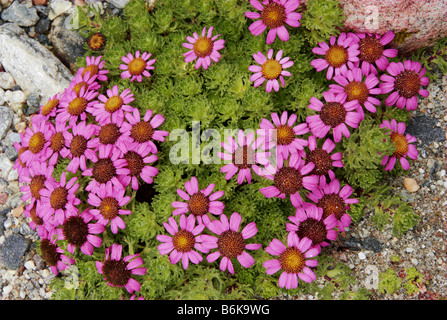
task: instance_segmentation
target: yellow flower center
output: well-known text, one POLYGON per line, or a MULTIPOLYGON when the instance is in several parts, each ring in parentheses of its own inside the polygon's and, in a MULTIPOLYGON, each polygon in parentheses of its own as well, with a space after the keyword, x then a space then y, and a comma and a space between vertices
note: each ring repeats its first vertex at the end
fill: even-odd
POLYGON ((81 97, 76 97, 76 98, 72 100, 69 104, 67 108, 67 112, 71 115, 74 116, 78 116, 82 114, 85 110, 87 106, 87 101, 85 98, 81 97))
POLYGON ((276 128, 277 134, 277 143, 280 145, 288 145, 293 142, 295 138, 295 134, 293 130, 290 126, 284 125, 280 125, 276 128))
POLYGON ((213 42, 210 38, 204 37, 200 37, 194 44, 193 50, 195 54, 199 57, 204 57, 209 56, 212 52, 213 46, 213 42))
POLYGON ((114 219, 117 215, 118 217, 119 209, 119 205, 117 200, 112 197, 105 197, 104 200, 103 198, 99 207, 100 212, 104 219, 114 219))
POLYGON ((367 99, 369 95, 369 91, 365 83, 361 82, 354 82, 356 81, 348 83, 345 87, 344 90, 347 95, 347 101, 357 100, 362 104, 367 101, 367 99))
POLYGON ((348 60, 348 53, 346 49, 342 46, 338 45, 334 45, 329 48, 325 55, 325 59, 331 67, 338 68, 345 64, 348 60))
POLYGON ((394 132, 391 135, 391 139, 393 142, 395 146, 395 150, 393 154, 396 158, 399 158, 405 155, 408 151, 408 142, 404 135, 394 132))
POLYGON ((45 116, 47 116, 53 109, 57 107, 59 103, 59 99, 51 99, 53 100, 49 100, 42 108, 41 114, 45 116))
POLYGON ((175 249, 180 252, 187 252, 191 251, 194 247, 195 243, 195 239, 193 234, 190 232, 186 230, 182 229, 177 232, 173 237, 173 238, 172 242, 175 249))
POLYGON ((277 79, 278 77, 281 73, 283 69, 281 64, 279 62, 274 59, 271 59, 267 61, 262 65, 262 69, 261 71, 263 75, 265 78, 270 80, 277 79))
POLYGON ((81 90, 83 87, 85 91, 87 90, 88 86, 86 82, 81 82, 77 83, 73 88, 73 91, 76 92, 79 97, 79 95, 81 90))
POLYGON ((297 249, 298 248, 292 247, 288 247, 280 254, 279 259, 281 267, 284 271, 290 274, 296 274, 301 272, 305 265, 305 258, 302 252, 297 249))
POLYGON ((97 65, 93 64, 87 66, 82 73, 82 78, 88 72, 90 72, 90 77, 92 77, 97 74, 99 73, 99 69, 97 65))
POLYGON ((40 152, 43 148, 46 141, 44 137, 44 134, 40 132, 36 132, 38 133, 33 134, 29 141, 29 149, 32 153, 36 154, 40 152))
POLYGON ((128 70, 130 74, 135 76, 140 75, 144 72, 145 69, 147 64, 146 61, 141 58, 134 58, 128 65, 128 70))
POLYGON ((123 101, 121 97, 119 96, 113 96, 108 99, 105 104, 104 107, 107 112, 112 113, 118 110, 122 107, 123 103, 123 101))

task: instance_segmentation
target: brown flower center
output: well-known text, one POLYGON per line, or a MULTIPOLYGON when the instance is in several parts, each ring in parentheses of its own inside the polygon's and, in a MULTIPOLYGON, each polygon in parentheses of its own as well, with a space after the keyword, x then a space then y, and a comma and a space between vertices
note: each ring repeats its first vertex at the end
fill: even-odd
POLYGON ((65 139, 62 132, 57 132, 51 137, 50 142, 51 140, 50 148, 51 148, 53 152, 58 152, 62 149, 65 144, 65 139))
POLYGON ((321 243, 326 240, 327 232, 326 228, 322 220, 317 220, 312 218, 308 218, 301 222, 298 229, 297 234, 300 239, 306 237, 312 240, 312 245, 316 245, 321 243))
POLYGON ((75 135, 72 139, 70 146, 70 150, 72 154, 74 157, 78 157, 82 156, 87 148, 87 139, 81 135, 75 135))
POLYGON ((70 102, 67 108, 67 112, 71 115, 74 116, 78 116, 82 114, 85 110, 87 106, 87 101, 85 98, 81 97, 76 97, 70 102))
POLYGON ((100 130, 98 135, 100 143, 104 145, 111 144, 115 144, 121 134, 118 127, 115 123, 110 123, 102 126, 100 130))
POLYGON ((271 2, 265 6, 261 13, 261 19, 264 24, 271 29, 277 28, 283 25, 286 18, 285 10, 284 6, 274 2, 271 2))
POLYGON ((303 269, 305 265, 305 258, 302 252, 296 248, 294 247, 288 247, 280 254, 279 259, 281 267, 286 273, 291 274, 296 274, 300 273, 303 269))
POLYGON ((347 112, 343 105, 337 102, 329 102, 323 106, 320 112, 320 117, 323 123, 332 127, 332 128, 336 127, 345 121, 346 116, 347 112))
POLYGON ((111 220, 118 216, 120 207, 118 202, 115 198, 111 197, 105 197, 101 202, 100 207, 99 205, 99 210, 104 219, 109 220, 111 220))
POLYGON ((306 159, 306 164, 310 163, 310 162, 314 163, 315 166, 311 174, 320 175, 324 175, 328 173, 329 169, 331 169, 332 165, 332 161, 330 156, 326 151, 321 148, 317 148, 314 150, 312 150, 307 154, 306 159))
POLYGON ((140 75, 144 72, 145 68, 146 68, 147 62, 141 58, 134 58, 128 65, 128 70, 130 74, 135 76, 140 75))
POLYGON ((29 149, 32 153, 36 154, 40 152, 43 148, 45 144, 46 141, 43 133, 42 132, 38 132, 33 134, 29 141, 29 149))
POLYGON ((149 141, 152 137, 154 131, 152 127, 149 122, 147 122, 141 121, 134 124, 131 129, 131 133, 130 136, 135 140, 140 143, 143 143, 149 141))
POLYGON ((41 218, 37 215, 36 204, 29 210, 31 220, 37 225, 43 225, 44 222, 42 218, 41 218))
POLYGON ((69 243, 78 247, 82 246, 87 240, 87 235, 89 234, 88 230, 88 226, 80 216, 74 216, 67 219, 64 223, 62 227, 63 234, 65 238, 69 243))
POLYGON ((46 177, 43 175, 36 175, 32 177, 30 184, 30 190, 31 194, 34 198, 38 200, 40 199, 40 195, 39 191, 43 188, 44 188, 44 184, 46 180, 46 177))
POLYGON ((59 99, 51 99, 42 107, 41 114, 45 116, 46 116, 51 113, 52 110, 56 108, 59 104, 59 99))
POLYGON ((364 39, 360 39, 359 44, 359 48, 360 54, 359 56, 360 60, 365 61, 371 63, 373 63, 382 56, 382 55, 384 48, 380 41, 374 37, 368 36, 367 35, 364 39))
POLYGON ((347 84, 344 88, 344 90, 347 95, 347 101, 357 100, 362 104, 366 102, 368 97, 369 97, 369 91, 365 83, 361 82, 357 82, 355 81, 347 84))
POLYGON ((197 56, 202 58, 208 56, 212 53, 213 47, 213 42, 210 38, 206 37, 201 37, 194 42, 193 50, 194 52, 197 56))
POLYGON ((73 91, 77 93, 78 97, 80 94, 80 92, 83 87, 85 92, 88 88, 88 84, 85 82, 80 82, 78 83, 73 87, 73 91))
POLYGON ((411 70, 405 70, 396 76, 394 84, 395 91, 396 89, 399 95, 407 99, 417 95, 421 87, 421 82, 419 77, 417 73, 411 70))
POLYGON ((124 158, 127 162, 127 167, 130 171, 130 175, 133 176, 138 176, 141 172, 144 166, 143 158, 137 153, 133 151, 129 151, 124 156, 124 158))
POLYGON ((105 104, 104 107, 107 112, 112 113, 119 110, 122 106, 123 105, 123 101, 121 97, 119 96, 113 96, 108 99, 105 104))
POLYGON ((282 66, 277 60, 274 59, 270 59, 264 63, 261 70, 262 74, 265 78, 270 80, 277 79, 281 73, 283 69, 282 66))
POLYGON ((22 167, 26 167, 26 164, 22 162, 21 158, 20 160, 20 155, 26 151, 30 149, 27 147, 21 147, 18 152, 18 159, 19 163, 22 167))
POLYGON ((177 232, 173 237, 172 241, 174 248, 175 249, 180 252, 187 252, 191 251, 194 247, 195 243, 196 243, 194 235, 190 232, 186 230, 182 229, 177 232))
POLYGON ((400 134, 396 132, 392 132, 390 137, 394 144, 395 148, 395 150, 393 154, 396 158, 400 158, 404 156, 408 151, 408 142, 404 135, 400 134))
POLYGON ((105 159, 98 159, 98 160, 94 165, 92 175, 95 180, 100 183, 105 183, 111 180, 116 174, 116 170, 111 159, 107 158, 103 158, 105 159))
POLYGON ((251 168, 254 163, 255 165, 255 151, 251 147, 244 145, 246 146, 240 147, 240 146, 235 149, 232 160, 234 165, 241 169, 251 168))
POLYGON ((208 197, 204 196, 200 191, 192 195, 188 202, 188 208, 191 213, 196 216, 201 216, 206 214, 209 210, 209 205, 210 201, 209 201, 208 197))
POLYGON ((235 258, 240 255, 243 251, 245 247, 245 243, 243 238, 241 234, 237 232, 231 230, 227 230, 220 235, 218 239, 218 251, 224 256, 230 259, 235 258))
POLYGON ((274 179, 274 185, 281 193, 288 194, 294 194, 300 190, 302 186, 302 176, 300 172, 296 169, 292 167, 284 167, 279 169, 277 173, 275 174, 274 179))
POLYGON ((55 188, 52 192, 50 196, 50 204, 52 208, 56 210, 65 208, 65 206, 68 202, 68 190, 64 187, 60 186, 60 187, 55 188))
POLYGON ((51 243, 50 240, 46 239, 42 239, 40 245, 40 249, 42 254, 42 258, 46 261, 45 262, 51 266, 56 266, 59 260, 60 260, 60 256, 61 254, 57 251, 57 247, 56 245, 51 243))
POLYGON ((108 282, 117 287, 121 287, 127 284, 131 276, 131 271, 127 269, 128 263, 123 260, 118 260, 107 259, 104 263, 102 270, 105 277, 108 282))
POLYGON ((343 198, 336 194, 326 194, 318 201, 317 206, 323 209, 323 220, 333 214, 335 215, 336 219, 340 220, 343 215, 346 211, 346 205, 343 199, 343 198))

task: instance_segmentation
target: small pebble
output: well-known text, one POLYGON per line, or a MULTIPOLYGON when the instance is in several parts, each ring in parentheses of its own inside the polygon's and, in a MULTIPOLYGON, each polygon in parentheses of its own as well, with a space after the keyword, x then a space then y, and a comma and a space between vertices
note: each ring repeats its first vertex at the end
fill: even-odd
POLYGON ((366 259, 366 257, 365 253, 361 252, 359 252, 358 256, 360 260, 362 260, 366 259))
POLYGON ((407 191, 410 191, 408 192, 413 193, 419 190, 419 188, 420 188, 415 179, 411 178, 405 178, 404 181, 404 185, 407 191))

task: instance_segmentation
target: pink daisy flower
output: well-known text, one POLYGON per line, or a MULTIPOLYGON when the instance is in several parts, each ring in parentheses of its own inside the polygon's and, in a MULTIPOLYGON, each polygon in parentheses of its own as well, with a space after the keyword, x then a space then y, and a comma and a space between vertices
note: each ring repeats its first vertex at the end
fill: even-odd
POLYGON ((149 60, 152 54, 151 53, 143 52, 141 55, 139 50, 135 52, 135 57, 130 52, 125 56, 121 57, 122 62, 126 64, 120 64, 119 69, 125 71, 121 73, 121 78, 126 79, 130 78, 131 82, 135 80, 139 82, 142 82, 144 76, 149 78, 151 75, 149 71, 155 69, 153 65, 156 61, 156 59, 149 60))
POLYGON ((359 46, 359 63, 361 66, 362 73, 366 76, 370 74, 378 75, 378 72, 375 66, 377 66, 380 70, 384 71, 387 67, 389 63, 388 58, 392 58, 396 57, 398 53, 398 49, 385 49, 385 46, 391 42, 394 39, 395 35, 392 31, 389 31, 383 35, 367 33, 351 33, 348 35, 355 39, 359 46))
POLYGON ((397 159, 400 162, 403 169, 408 170, 410 167, 407 157, 411 159, 416 160, 418 156, 418 152, 416 147, 412 143, 417 141, 417 139, 409 134, 405 134, 406 127, 403 122, 396 123, 398 122, 394 118, 390 122, 385 119, 379 128, 386 128, 391 129, 390 139, 394 144, 395 150, 391 156, 384 156, 382 161, 382 165, 384 165, 387 172, 393 169, 397 159))
POLYGON ((191 50, 183 54, 185 58, 185 63, 188 63, 196 59, 195 69, 199 69, 201 67, 206 70, 211 64, 211 60, 217 63, 221 55, 218 50, 224 49, 225 40, 223 39, 215 40, 221 35, 219 34, 212 37, 213 28, 215 27, 211 26, 206 32, 206 27, 202 28, 202 33, 200 38, 196 31, 193 33, 193 37, 188 36, 186 37, 187 43, 182 43, 182 46, 191 50))
POLYGON ((278 113, 272 113, 271 116, 273 123, 269 120, 265 118, 261 121, 260 126, 261 130, 257 130, 257 132, 260 136, 264 136, 265 144, 267 150, 276 147, 277 155, 281 155, 285 159, 289 157, 289 154, 298 152, 304 150, 304 147, 308 145, 308 141, 305 139, 297 138, 296 135, 303 135, 309 132, 309 129, 307 123, 295 124, 297 117, 295 113, 288 116, 288 112, 284 111, 279 119, 278 113))
POLYGON ((362 106, 366 108, 369 112, 374 113, 376 112, 376 106, 380 106, 381 101, 371 95, 377 95, 382 93, 382 91, 379 87, 375 87, 379 84, 379 79, 372 72, 365 77, 364 77, 360 68, 355 68, 346 71, 332 78, 339 84, 330 84, 329 86, 331 91, 335 94, 346 93, 347 95, 347 102, 357 100, 361 106, 357 110, 362 116, 362 120, 364 117, 364 112, 362 106))
POLYGON ((294 153, 289 156, 288 166, 283 165, 285 160, 280 157, 277 158, 276 166, 271 165, 271 164, 264 169, 265 175, 264 173, 265 178, 273 181, 273 185, 259 189, 260 191, 265 197, 270 198, 275 197, 283 199, 289 194, 291 202, 294 207, 300 207, 303 201, 299 192, 304 188, 311 191, 317 187, 318 183, 318 176, 314 175, 309 175, 315 167, 314 163, 310 162, 306 164, 299 154, 294 153))
POLYGON ((87 169, 87 159, 93 162, 97 162, 97 154, 93 149, 93 145, 90 139, 97 129, 95 124, 88 124, 84 121, 80 121, 71 127, 71 133, 68 129, 63 132, 63 136, 65 141, 65 146, 60 151, 61 156, 64 158, 69 157, 71 160, 66 169, 68 172, 76 173, 79 168, 83 171, 87 169))
POLYGON ((90 113, 94 116, 96 121, 100 124, 104 124, 106 120, 111 118, 113 122, 118 122, 124 120, 124 111, 132 112, 134 108, 128 104, 134 101, 134 96, 130 89, 128 88, 125 89, 120 93, 118 86, 114 85, 111 89, 107 89, 107 95, 100 94, 98 97, 99 102, 96 102, 88 107, 87 107, 86 111, 90 113))
POLYGON ((64 149, 66 141, 65 140, 64 133, 71 129, 71 126, 67 126, 67 122, 55 122, 53 128, 53 133, 50 139, 50 144, 48 150, 49 153, 48 164, 55 167, 60 155, 62 158, 61 151, 64 149))
POLYGON ((20 190, 23 194, 21 198, 22 201, 27 202, 30 200, 29 204, 32 208, 36 201, 40 202, 41 198, 40 191, 45 187, 45 183, 47 180, 51 183, 57 183, 52 174, 54 170, 54 166, 47 165, 47 161, 33 161, 29 166, 29 175, 24 176, 22 180, 22 185, 20 186, 20 190))
POLYGON ((84 73, 82 69, 82 68, 77 71, 75 76, 72 79, 68 87, 68 88, 64 90, 69 92, 73 91, 76 92, 79 96, 80 92, 80 89, 84 87, 85 91, 98 91, 101 87, 101 86, 96 80, 98 74, 96 74, 92 76, 90 76, 90 71, 88 71, 84 73))
POLYGON ((120 131, 125 137, 129 137, 128 141, 137 142, 146 145, 150 146, 152 154, 156 154, 158 151, 157 147, 153 141, 154 140, 164 142, 165 140, 165 136, 169 136, 169 132, 161 130, 154 130, 157 128, 166 120, 161 114, 157 114, 153 116, 153 111, 149 109, 146 112, 142 120, 140 112, 136 107, 131 113, 126 113, 125 117, 128 122, 123 122, 120 131))
POLYGON ((325 42, 320 42, 317 47, 313 48, 312 51, 315 54, 324 56, 324 58, 319 58, 312 61, 311 64, 316 70, 318 72, 328 68, 326 76, 328 80, 331 80, 334 74, 338 75, 343 72, 346 72, 348 67, 352 69, 359 60, 359 46, 353 37, 347 36, 347 34, 343 32, 336 39, 335 35, 330 38, 329 45, 325 42))
POLYGON ((265 138, 259 137, 255 140, 254 132, 249 132, 246 136, 243 130, 239 130, 238 132, 237 143, 231 135, 227 138, 228 143, 222 142, 221 145, 227 153, 218 152, 217 156, 224 160, 232 162, 225 165, 221 168, 221 172, 226 174, 224 179, 229 180, 239 171, 237 181, 240 185, 246 180, 250 185, 252 177, 251 168, 256 174, 261 175, 261 169, 258 165, 268 165, 270 153, 262 150, 265 138))
POLYGON ((26 128, 23 137, 21 137, 21 146, 25 148, 23 152, 19 156, 20 161, 28 167, 31 163, 35 161, 46 161, 51 154, 51 150, 49 150, 50 140, 54 130, 52 125, 43 120, 43 118, 35 119, 33 117, 33 121, 31 121, 31 126, 26 128))
POLYGON ((130 215, 132 210, 122 209, 130 201, 131 197, 125 195, 126 190, 113 188, 109 189, 103 187, 96 190, 96 193, 91 192, 89 193, 87 202, 94 207, 89 210, 90 214, 102 225, 106 226, 110 223, 111 230, 113 234, 117 234, 118 229, 125 229, 125 224, 120 215, 130 215))
POLYGON ((130 294, 136 291, 139 291, 141 287, 140 283, 131 277, 133 275, 145 275, 148 269, 141 267, 144 263, 141 257, 137 254, 129 255, 122 258, 122 246, 115 243, 113 245, 105 250, 105 257, 104 262, 96 261, 96 267, 98 272, 104 275, 104 279, 110 287, 125 287, 130 294))
POLYGON ((60 107, 59 112, 56 117, 56 122, 60 122, 64 123, 68 121, 70 126, 73 126, 78 120, 85 121, 87 118, 87 108, 95 104, 97 102, 94 100, 98 93, 97 91, 86 91, 83 86, 80 90, 79 94, 74 91, 66 91, 63 98, 60 102, 60 107))
POLYGON ((94 247, 100 247, 102 243, 102 239, 95 235, 102 233, 105 229, 104 225, 97 223, 90 223, 93 217, 88 211, 90 209, 87 209, 80 214, 75 216, 72 216, 65 220, 61 227, 56 230, 58 238, 58 240, 67 240, 67 251, 75 255, 75 249, 79 247, 83 254, 91 256, 93 253, 94 247))
POLYGON ((194 215, 190 215, 186 218, 183 214, 180 217, 178 225, 173 217, 169 217, 168 223, 164 222, 163 224, 167 232, 173 236, 165 235, 157 235, 156 239, 162 243, 157 247, 161 255, 165 255, 170 253, 169 259, 172 264, 176 264, 182 259, 182 265, 185 270, 189 267, 189 260, 196 265, 204 259, 199 252, 208 253, 209 249, 201 244, 202 241, 200 235, 206 226, 200 222, 195 227, 196 219, 194 215))
POLYGON ((301 14, 294 11, 299 7, 300 1, 298 0, 265 0, 261 3, 256 0, 250 0, 251 5, 260 12, 245 12, 245 16, 250 19, 261 19, 254 22, 249 26, 249 30, 253 35, 257 36, 263 33, 267 27, 269 29, 266 40, 267 45, 273 43, 277 35, 283 41, 289 41, 289 34, 285 25, 286 24, 292 27, 299 27, 300 25, 301 14))
POLYGON ((332 153, 336 146, 336 144, 329 138, 324 141, 321 147, 318 147, 317 140, 315 136, 312 135, 308 137, 308 145, 309 151, 304 155, 305 164, 314 163, 315 165, 314 169, 312 170, 310 174, 319 175, 317 176, 335 175, 332 169, 333 166, 339 168, 344 167, 342 160, 342 153, 340 152, 332 153))
POLYGON ((54 182, 50 180, 46 180, 44 183, 44 187, 39 192, 41 196, 41 205, 39 208, 39 214, 45 220, 49 219, 52 215, 54 218, 54 224, 56 227, 64 223, 65 219, 77 215, 79 210, 76 206, 80 204, 81 200, 77 198, 75 194, 79 187, 79 183, 76 183, 78 177, 74 177, 67 181, 66 180, 66 173, 65 171, 61 173, 60 182, 54 182))
POLYGON ((93 167, 82 172, 82 176, 91 176, 92 179, 85 188, 86 191, 99 190, 97 189, 104 188, 111 190, 113 186, 119 190, 124 188, 123 184, 121 181, 122 177, 130 174, 130 170, 126 167, 127 163, 124 158, 120 158, 121 154, 119 152, 115 152, 113 145, 108 145, 103 148, 99 148, 97 161, 93 161, 93 167))
POLYGON ((353 192, 352 186, 346 185, 342 188, 338 179, 333 178, 328 184, 326 181, 320 181, 319 187, 307 195, 307 198, 314 202, 317 207, 322 208, 323 212, 322 219, 325 219, 332 215, 336 218, 338 229, 343 232, 351 224, 351 216, 346 212, 350 209, 349 205, 354 204, 359 202, 359 200, 354 198, 349 198, 353 192))
POLYGON ((158 174, 159 170, 152 166, 147 165, 156 161, 159 159, 156 155, 150 154, 151 148, 149 145, 139 144, 136 142, 128 144, 123 144, 121 150, 123 153, 123 157, 126 161, 127 165, 125 166, 130 170, 130 174, 123 176, 121 180, 124 186, 132 185, 131 186, 133 190, 139 190, 138 176, 145 182, 149 184, 153 183, 153 178, 158 174))
POLYGON ((242 219, 240 213, 234 212, 231 216, 229 222, 227 216, 223 214, 220 215, 220 220, 211 221, 208 216, 204 216, 203 219, 206 226, 209 230, 218 235, 218 237, 208 235, 203 237, 203 244, 212 249, 217 248, 218 250, 212 253, 207 256, 207 261, 211 263, 222 257, 220 264, 220 270, 224 271, 228 269, 231 274, 234 274, 234 269, 232 259, 236 258, 243 267, 248 268, 252 266, 255 262, 252 256, 244 250, 257 250, 261 248, 262 244, 246 244, 246 240, 255 236, 258 231, 255 222, 250 222, 239 232, 242 219))
POLYGON ((319 138, 324 138, 332 128, 332 131, 334 142, 338 142, 342 140, 342 135, 348 138, 351 136, 347 125, 355 129, 359 124, 362 119, 361 114, 357 111, 360 106, 357 100, 347 102, 347 94, 343 93, 335 95, 333 92, 328 91, 323 93, 326 103, 321 102, 320 100, 314 97, 311 98, 309 108, 318 112, 320 114, 308 116, 306 120, 313 135, 319 138))
POLYGON ((40 106, 39 115, 46 117, 46 121, 50 118, 55 118, 56 116, 57 111, 59 107, 60 99, 63 94, 56 94, 51 97, 50 97, 46 103, 46 104, 40 106))
POLYGON ((94 57, 96 56, 88 57, 87 55, 86 60, 86 67, 82 67, 78 69, 78 71, 81 75, 83 78, 88 72, 91 78, 92 77, 96 76, 95 80, 102 81, 107 81, 107 76, 105 75, 109 73, 109 71, 105 69, 104 70, 105 61, 101 60, 103 56, 94 57))
POLYGON ((29 176, 29 169, 25 162, 21 160, 21 156, 23 152, 27 151, 29 148, 23 146, 24 135, 24 131, 23 131, 19 134, 20 136, 20 143, 15 141, 13 145, 16 150, 18 155, 16 160, 15 161, 13 166, 13 170, 17 170, 18 175, 19 177, 18 179, 20 183, 22 183, 25 177, 29 176))
POLYGON ((291 232, 296 232, 299 239, 309 238, 312 242, 311 247, 316 247, 320 248, 328 246, 330 242, 336 240, 337 236, 337 230, 333 229, 337 226, 337 219, 332 214, 325 218, 323 218, 323 209, 313 204, 307 203, 303 203, 302 207, 297 208, 294 216, 289 216, 288 219, 293 223, 286 223, 286 231, 291 232))
POLYGON ((294 289, 298 287, 298 278, 305 282, 310 283, 316 279, 316 275, 310 268, 318 266, 318 261, 314 259, 309 259, 318 255, 322 250, 318 247, 312 247, 312 240, 305 238, 299 239, 296 233, 290 232, 287 237, 287 247, 279 239, 273 239, 265 250, 268 253, 274 256, 278 256, 278 259, 274 259, 263 262, 263 267, 266 268, 266 272, 269 276, 281 270, 282 270, 278 283, 281 288, 294 289))
POLYGON ((60 271, 64 271, 69 265, 73 265, 76 261, 72 258, 71 258, 64 254, 65 250, 59 246, 56 242, 55 237, 55 230, 51 231, 53 232, 45 231, 41 237, 40 246, 41 255, 44 261, 50 266, 50 270, 57 276, 60 271))
POLYGON ((213 193, 212 192, 216 184, 209 184, 205 189, 199 190, 199 186, 196 177, 192 177, 191 180, 185 183, 185 188, 186 192, 180 189, 177 189, 177 194, 186 202, 178 201, 172 202, 172 207, 174 207, 173 215, 185 214, 189 212, 198 219, 199 223, 202 223, 202 218, 209 212, 215 215, 221 215, 225 206, 221 201, 215 201, 224 195, 224 191, 217 191, 213 193))
POLYGON ((267 79, 266 86, 266 92, 270 93, 272 89, 278 92, 280 87, 279 85, 278 78, 283 88, 285 85, 284 76, 291 76, 291 72, 284 70, 292 66, 295 63, 288 57, 282 58, 283 50, 279 50, 273 60, 273 49, 269 49, 267 53, 267 58, 263 53, 259 51, 253 55, 254 60, 260 65, 250 65, 248 70, 254 73, 250 78, 250 81, 254 82, 254 87, 257 87, 264 83, 267 79))
POLYGON ((382 82, 379 86, 384 94, 392 92, 385 100, 385 104, 389 106, 397 105, 395 106, 401 109, 414 110, 418 107, 418 94, 424 97, 428 97, 429 93, 428 90, 422 88, 422 86, 428 86, 429 82, 429 78, 425 76, 425 66, 423 69, 419 62, 408 60, 402 62, 391 62, 386 69, 387 73, 380 76, 382 82))

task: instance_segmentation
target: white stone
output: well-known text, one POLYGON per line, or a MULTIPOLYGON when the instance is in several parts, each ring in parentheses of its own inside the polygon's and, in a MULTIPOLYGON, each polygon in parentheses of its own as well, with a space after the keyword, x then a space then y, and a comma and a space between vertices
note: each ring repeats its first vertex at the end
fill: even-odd
POLYGON ((12 76, 9 72, 0 72, 0 88, 7 90, 14 88, 15 82, 12 76))
POLYGON ((55 0, 50 2, 50 8, 48 17, 50 20, 54 20, 57 17, 67 12, 71 9, 73 5, 70 1, 62 0, 55 0))
POLYGON ((7 295, 12 291, 13 287, 12 285, 8 285, 2 288, 4 289, 2 290, 4 295, 7 295))
POLYGON ((366 257, 365 253, 361 252, 359 252, 358 255, 359 259, 362 260, 366 259, 366 257))
POLYGON ((105 0, 110 3, 117 8, 121 9, 125 7, 129 1, 130 0, 105 0))
POLYGON ((30 270, 34 270, 35 269, 35 265, 33 261, 31 260, 27 261, 26 261, 24 265, 26 269, 30 270))
POLYGON ((64 91, 68 86, 73 76, 67 68, 46 48, 37 41, 28 37, 22 28, 10 23, 7 23, 0 26, 0 62, 3 66, 13 77, 16 83, 27 97, 30 93, 40 94, 42 101, 46 101, 54 95, 64 91))

